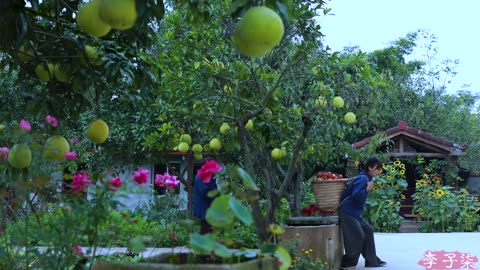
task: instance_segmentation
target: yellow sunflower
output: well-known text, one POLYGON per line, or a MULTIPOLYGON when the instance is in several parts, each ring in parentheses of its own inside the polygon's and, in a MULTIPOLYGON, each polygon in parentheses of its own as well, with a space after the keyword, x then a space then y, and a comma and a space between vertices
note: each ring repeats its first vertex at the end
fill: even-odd
POLYGON ((436 194, 434 193, 436 192, 429 192, 429 196, 433 198, 434 198, 436 194))
POLYGON ((420 182, 416 182, 416 187, 422 187, 421 183, 420 182))
POLYGON ((373 189, 374 193, 375 192, 379 190, 379 188, 375 186, 373 189))
POLYGON ((385 178, 388 180, 392 180, 393 179, 391 175, 389 175, 385 178))
POLYGON ((402 163, 398 160, 397 159, 394 163, 395 166, 397 166, 401 164, 402 163))
POLYGON ((405 164, 401 163, 403 164, 400 164, 400 168, 403 169, 405 168, 405 164))
POLYGON ((445 194, 443 190, 442 189, 438 189, 436 192, 437 196, 441 197, 442 196, 445 194))
POLYGON ((393 167, 391 167, 390 170, 390 172, 395 172, 397 170, 393 167))
POLYGON ((405 170, 400 170, 400 175, 404 175, 405 174, 405 170))
POLYGON ((400 198, 402 199, 400 200, 405 200, 406 198, 404 194, 402 194, 400 198))

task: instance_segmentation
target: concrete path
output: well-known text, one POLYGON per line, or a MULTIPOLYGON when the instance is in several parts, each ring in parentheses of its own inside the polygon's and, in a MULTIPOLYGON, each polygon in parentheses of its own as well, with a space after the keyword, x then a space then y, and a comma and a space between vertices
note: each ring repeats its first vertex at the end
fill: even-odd
POLYGON ((468 255, 475 256, 477 260, 480 259, 480 232, 474 232, 470 233, 376 233, 375 237, 377 253, 380 258, 388 263, 386 267, 378 268, 365 268, 363 257, 355 269, 404 270, 426 270, 424 269, 441 270, 480 269, 480 261, 472 264, 468 267, 467 260, 474 262, 475 258, 461 257, 461 255, 468 255), (429 258, 433 260, 436 264, 428 265, 429 258), (427 251, 431 251, 432 256, 425 256, 427 251), (418 264, 420 260, 424 260, 424 266, 418 264), (459 265, 467 267, 459 268, 459 265), (455 250, 460 253, 454 254, 455 250))
MULTIPOLYGON (((400 270, 449 270, 472 269, 480 269, 480 236, 480 232, 475 232, 471 233, 376 233, 375 237, 377 253, 380 258, 388 263, 386 267, 376 268, 365 268, 363 258, 361 257, 356 269, 400 270), (427 259, 425 255, 429 250, 432 255, 432 259, 437 263, 430 266, 427 265, 427 259), (463 266, 468 259, 473 263, 468 267, 458 267, 463 260, 463 266), (424 260, 425 266, 419 265, 420 260, 424 260), (472 256, 469 258, 465 257, 461 259, 461 255, 468 255, 472 256)), ((173 248, 150 248, 140 254, 146 258, 160 253, 171 252, 173 248)), ((97 254, 112 254, 118 252, 126 252, 126 248, 106 248, 97 250, 97 254)), ((173 249, 174 252, 189 251, 184 247, 177 247, 173 249)))

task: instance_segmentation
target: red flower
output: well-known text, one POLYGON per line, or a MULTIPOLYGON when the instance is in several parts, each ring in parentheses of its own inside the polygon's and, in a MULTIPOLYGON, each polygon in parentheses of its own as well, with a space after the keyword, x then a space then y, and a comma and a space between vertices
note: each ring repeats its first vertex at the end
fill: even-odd
POLYGON ((58 127, 58 121, 54 116, 48 115, 45 118, 45 122, 50 123, 53 127, 57 128, 55 127, 58 127))
POLYGON ((110 186, 112 191, 116 191, 116 189, 121 187, 122 185, 122 181, 120 177, 116 177, 112 179, 109 183, 110 186))
POLYGON ((138 184, 145 184, 148 182, 149 176, 149 170, 146 170, 142 168, 138 168, 140 169, 136 171, 133 174, 133 180, 138 184))
POLYGON ((31 131, 31 125, 29 121, 22 119, 21 119, 20 123, 20 127, 24 130, 28 132, 31 131))
POLYGON ((72 185, 74 191, 80 191, 87 188, 88 186, 92 181, 88 179, 88 175, 85 173, 78 173, 73 176, 72 185))
POLYGON ((64 154, 64 158, 66 159, 75 160, 77 157, 77 153, 75 152, 68 152, 64 154))
POLYGON ((322 212, 320 208, 315 204, 310 204, 308 207, 304 208, 301 210, 301 214, 304 216, 316 216, 321 214, 322 212))
POLYGON ((222 168, 219 163, 218 163, 214 160, 207 160, 202 166, 201 168, 197 170, 199 177, 204 183, 208 183, 210 182, 212 177, 215 173, 219 172, 223 169, 222 168))

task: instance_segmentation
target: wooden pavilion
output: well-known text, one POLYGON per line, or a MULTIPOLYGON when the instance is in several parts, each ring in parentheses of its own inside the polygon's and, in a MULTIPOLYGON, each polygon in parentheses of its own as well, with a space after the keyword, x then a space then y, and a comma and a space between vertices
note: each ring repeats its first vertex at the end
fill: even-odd
MULTIPOLYGON (((455 143, 441 139, 427 132, 408 126, 406 121, 400 121, 397 126, 387 129, 385 132, 386 137, 376 151, 382 153, 391 159, 423 157, 426 160, 435 159, 444 160, 448 162, 456 162, 462 153, 468 146, 466 145, 459 145, 455 143)), ((420 178, 417 174, 415 166, 411 164, 406 164, 406 179, 409 184, 405 193, 406 199, 404 204, 401 209, 401 214, 407 216, 411 215, 411 209, 413 205, 413 201, 411 197, 415 191, 415 186, 416 180, 420 178)), ((352 144, 353 148, 357 149, 361 149, 367 146, 373 137, 369 137, 352 144)))

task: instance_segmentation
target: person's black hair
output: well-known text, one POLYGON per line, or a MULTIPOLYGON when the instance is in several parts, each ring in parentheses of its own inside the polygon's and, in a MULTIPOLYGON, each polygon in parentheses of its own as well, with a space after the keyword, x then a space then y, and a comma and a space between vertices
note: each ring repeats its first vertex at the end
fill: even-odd
POLYGON ((368 171, 371 167, 375 169, 379 169, 382 168, 383 164, 378 158, 374 157, 370 157, 366 159, 361 166, 361 169, 365 171, 368 171))

